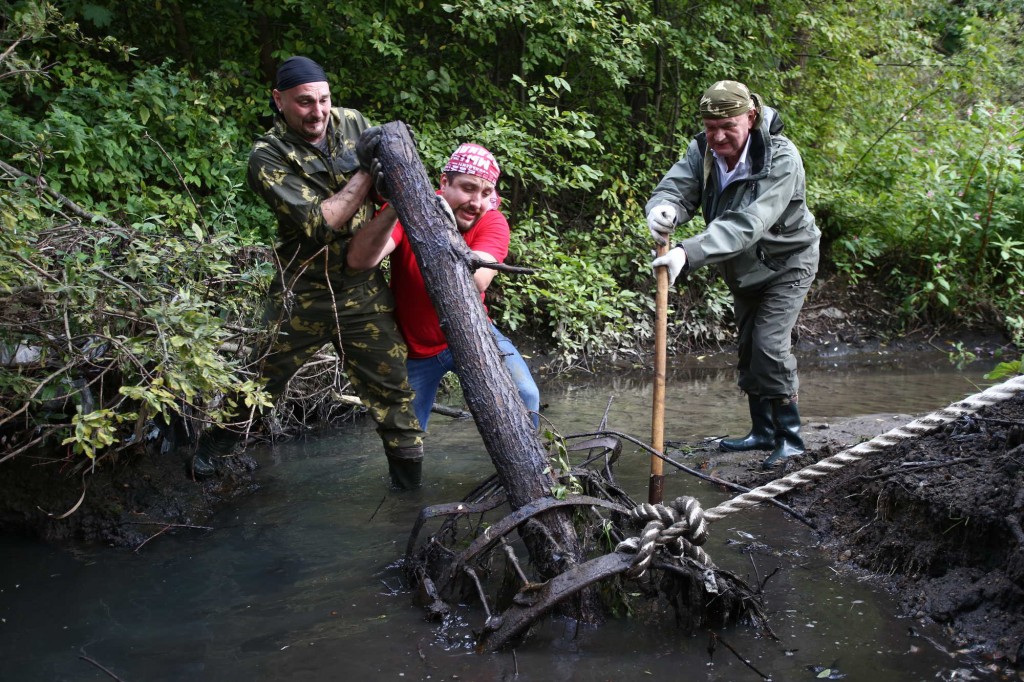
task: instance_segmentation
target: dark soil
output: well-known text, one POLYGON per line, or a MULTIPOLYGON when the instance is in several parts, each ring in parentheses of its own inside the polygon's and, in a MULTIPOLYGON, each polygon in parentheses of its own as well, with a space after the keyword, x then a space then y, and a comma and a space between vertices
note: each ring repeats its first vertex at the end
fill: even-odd
POLYGON ((962 647, 977 647, 994 658, 1024 664, 1024 494, 1024 394, 954 422, 933 435, 901 442, 883 457, 871 457, 835 477, 827 487, 799 495, 798 504, 815 513, 821 523, 823 541, 838 553, 838 558, 886 578, 892 588, 898 591, 905 614, 945 625, 951 638, 962 647))
MULTIPOLYGON (((898 596, 903 615, 923 622, 939 623, 957 646, 998 664, 1024 668, 1024 415, 1024 393, 961 418, 926 436, 904 440, 881 453, 870 455, 805 489, 797 489, 779 498, 815 524, 821 545, 832 552, 838 564, 868 574, 898 596)), ((808 453, 771 472, 761 472, 754 461, 734 461, 734 470, 726 477, 752 488, 791 473, 853 445, 907 423, 896 417, 864 417, 827 428, 805 425, 808 453)))
POLYGON ((201 532, 205 521, 217 505, 228 499, 253 490, 251 473, 256 469, 255 461, 243 454, 218 463, 220 476, 208 481, 196 482, 188 476, 185 457, 187 450, 171 450, 103 460, 94 471, 70 469, 69 459, 41 456, 20 456, 2 464, 0 483, 0 532, 16 533, 60 543, 107 544, 114 547, 136 549, 156 535, 172 530, 201 532))

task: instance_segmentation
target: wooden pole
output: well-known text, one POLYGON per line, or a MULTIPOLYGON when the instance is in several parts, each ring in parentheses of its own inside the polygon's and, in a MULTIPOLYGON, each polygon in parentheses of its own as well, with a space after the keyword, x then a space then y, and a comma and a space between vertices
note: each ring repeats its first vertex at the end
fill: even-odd
MULTIPOLYGON (((664 445, 664 417, 667 353, 667 317, 669 282, 668 267, 659 267, 656 272, 657 287, 656 298, 654 371, 651 448, 656 452, 663 453, 664 445)), ((663 500, 664 477, 663 472, 663 460, 659 457, 652 454, 650 467, 649 496, 648 500, 650 504, 660 504, 663 500)), ((657 256, 664 256, 670 247, 666 244, 657 246, 657 256)))

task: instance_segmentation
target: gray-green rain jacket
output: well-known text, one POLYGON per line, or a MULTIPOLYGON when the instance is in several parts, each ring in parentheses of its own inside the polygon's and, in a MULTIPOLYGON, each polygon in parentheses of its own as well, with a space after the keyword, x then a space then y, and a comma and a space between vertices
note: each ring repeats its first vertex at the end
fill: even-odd
POLYGON ((691 141, 683 158, 674 164, 657 186, 646 207, 647 214, 658 204, 669 203, 677 208, 678 224, 689 222, 700 208, 707 224, 704 231, 679 243, 687 253, 687 270, 693 270, 707 264, 717 264, 731 292, 753 295, 772 282, 816 273, 820 233, 806 204, 804 169, 800 155, 794 144, 782 134, 783 122, 777 111, 765 106, 758 126, 751 131, 748 156, 752 169, 748 178, 731 183, 721 192, 713 155, 707 147, 706 134, 702 132, 691 141))

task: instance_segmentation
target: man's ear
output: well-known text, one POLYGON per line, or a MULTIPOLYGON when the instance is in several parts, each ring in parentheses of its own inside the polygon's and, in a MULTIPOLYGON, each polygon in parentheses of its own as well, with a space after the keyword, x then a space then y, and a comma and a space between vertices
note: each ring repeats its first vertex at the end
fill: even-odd
POLYGON ((444 190, 447 186, 448 182, 447 174, 442 172, 440 176, 440 189, 444 190))
POLYGON ((272 97, 275 104, 278 110, 281 110, 281 102, 282 96, 280 91, 276 89, 272 89, 272 97))

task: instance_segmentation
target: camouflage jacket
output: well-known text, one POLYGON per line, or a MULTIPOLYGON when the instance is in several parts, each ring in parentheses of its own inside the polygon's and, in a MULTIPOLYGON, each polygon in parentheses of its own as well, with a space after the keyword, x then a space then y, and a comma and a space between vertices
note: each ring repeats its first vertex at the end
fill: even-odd
POLYGON ((695 269, 707 264, 717 264, 730 290, 735 292, 754 293, 770 283, 802 278, 817 272, 820 232, 806 203, 805 175, 801 157, 795 145, 782 134, 783 122, 777 111, 765 106, 759 126, 751 130, 748 155, 751 163, 750 176, 720 189, 712 153, 707 148, 706 135, 702 132, 691 141, 682 159, 675 163, 656 188, 645 209, 648 213, 660 203, 669 203, 677 208, 678 223, 686 223, 701 209, 706 225, 705 231, 679 242, 686 252, 688 269, 695 269))
POLYGON ((249 156, 248 185, 264 199, 277 218, 278 231, 275 249, 283 272, 272 285, 272 292, 280 292, 284 286, 296 292, 329 293, 328 284, 337 293, 345 284, 345 250, 351 235, 373 216, 374 206, 369 199, 341 230, 334 231, 326 223, 321 210, 321 203, 342 189, 359 168, 354 149, 360 133, 369 126, 361 113, 353 109, 333 108, 327 136, 327 155, 289 129, 281 116, 277 117, 272 128, 256 140, 249 156))

